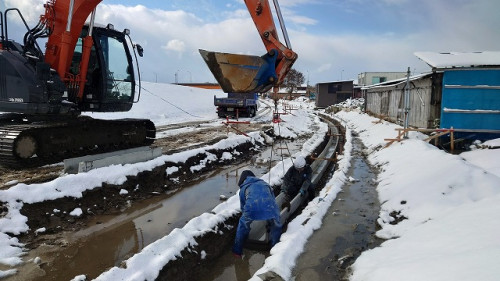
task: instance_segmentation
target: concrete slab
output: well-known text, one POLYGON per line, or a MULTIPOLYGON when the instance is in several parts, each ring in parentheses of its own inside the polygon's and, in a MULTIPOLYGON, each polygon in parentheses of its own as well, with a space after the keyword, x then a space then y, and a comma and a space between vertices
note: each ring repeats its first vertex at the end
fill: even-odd
POLYGON ((87 172, 92 169, 112 165, 125 164, 129 164, 147 161, 153 159, 162 155, 162 151, 161 148, 153 148, 146 147, 140 147, 106 153, 67 159, 64 160, 64 172, 72 174, 83 172, 87 172))

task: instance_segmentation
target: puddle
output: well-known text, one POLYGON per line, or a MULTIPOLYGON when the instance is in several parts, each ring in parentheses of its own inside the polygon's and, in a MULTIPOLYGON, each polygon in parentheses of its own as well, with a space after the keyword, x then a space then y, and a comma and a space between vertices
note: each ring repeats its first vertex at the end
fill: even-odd
POLYGON ((268 253, 258 252, 250 252, 246 250, 243 259, 235 259, 229 248, 226 255, 221 256, 211 268, 210 272, 206 272, 201 276, 196 276, 194 280, 201 281, 205 280, 220 281, 230 280, 233 281, 246 281, 250 279, 257 270, 261 268, 265 260, 268 256, 268 253))
POLYGON ((215 172, 206 178, 172 193, 143 201, 134 204, 118 216, 96 216, 88 223, 89 227, 77 232, 68 234, 65 238, 69 245, 45 256, 41 255, 42 259, 54 260, 45 268, 47 275, 33 280, 69 280, 77 275, 86 274, 88 278, 94 278, 110 267, 119 265, 124 260, 138 252, 146 246, 169 233, 175 228, 183 227, 190 219, 210 210, 221 202, 218 196, 223 195, 228 197, 233 196, 238 190, 237 183, 242 167, 238 167, 215 172))

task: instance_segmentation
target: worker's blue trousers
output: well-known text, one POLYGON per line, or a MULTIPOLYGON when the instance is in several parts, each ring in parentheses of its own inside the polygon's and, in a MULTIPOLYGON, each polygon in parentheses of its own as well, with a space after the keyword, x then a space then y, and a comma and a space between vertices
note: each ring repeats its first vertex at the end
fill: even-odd
MULTIPOLYGON (((232 251, 238 255, 242 254, 244 244, 248 237, 250 230, 250 226, 253 220, 247 216, 246 216, 244 212, 239 221, 236 235, 235 240, 232 251)), ((270 230, 271 246, 273 246, 278 243, 281 235, 282 227, 279 218, 268 219, 267 222, 270 230)))

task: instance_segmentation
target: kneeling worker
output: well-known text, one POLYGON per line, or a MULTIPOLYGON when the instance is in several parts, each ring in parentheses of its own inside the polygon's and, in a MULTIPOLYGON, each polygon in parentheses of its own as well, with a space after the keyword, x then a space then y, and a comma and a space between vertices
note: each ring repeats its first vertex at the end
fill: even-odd
POLYGON ((289 168, 284 177, 282 185, 281 192, 285 193, 285 201, 289 203, 299 192, 302 196, 308 193, 308 199, 309 201, 313 199, 315 195, 314 185, 311 183, 312 175, 312 169, 306 162, 305 158, 301 156, 297 156, 293 162, 293 166, 289 168))
POLYGON ((280 221, 280 211, 275 199, 275 197, 271 187, 264 181, 258 178, 249 170, 244 170, 241 175, 238 184, 240 187, 239 197, 242 214, 238 226, 234 245, 232 251, 237 256, 241 256, 242 254, 244 244, 247 239, 250 232, 250 224, 255 220, 266 220, 270 226, 271 246, 274 246, 280 239, 282 227, 280 221))

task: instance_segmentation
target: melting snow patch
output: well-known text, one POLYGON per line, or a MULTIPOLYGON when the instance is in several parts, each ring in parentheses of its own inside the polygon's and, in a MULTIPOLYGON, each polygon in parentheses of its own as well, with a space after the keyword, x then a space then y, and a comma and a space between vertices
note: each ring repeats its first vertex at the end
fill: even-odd
POLYGON ((174 173, 179 171, 179 168, 175 166, 173 167, 168 167, 166 170, 167 175, 170 175, 174 173))
POLYGON ((349 178, 350 183, 351 182, 356 182, 360 180, 353 178, 351 175, 349 178))
POLYGON ((17 184, 19 181, 17 180, 10 180, 12 181, 8 181, 8 182, 4 184, 7 186, 9 186, 17 184))
POLYGON ((44 233, 46 230, 46 228, 44 227, 40 228, 39 227, 36 231, 35 229, 35 234, 38 235, 40 233, 44 233))
POLYGON ((73 281, 85 281, 87 280, 85 275, 79 275, 77 276, 70 280, 73 281))
POLYGON ((76 208, 71 212, 70 213, 71 216, 75 216, 78 217, 82 215, 82 213, 83 213, 81 208, 76 208))
POLYGON ((229 160, 233 158, 232 154, 228 152, 224 152, 221 157, 220 160, 229 160))
POLYGON ((128 191, 124 189, 121 189, 119 193, 120 195, 124 195, 128 194, 128 191))

